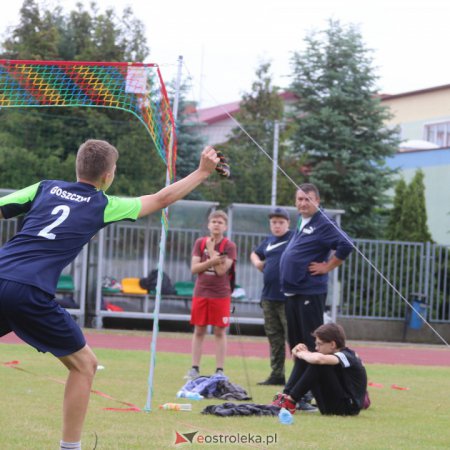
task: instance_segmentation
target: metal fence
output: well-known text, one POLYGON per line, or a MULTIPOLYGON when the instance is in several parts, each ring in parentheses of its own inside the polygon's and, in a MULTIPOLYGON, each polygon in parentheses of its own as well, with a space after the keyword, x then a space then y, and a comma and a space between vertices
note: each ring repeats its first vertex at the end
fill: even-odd
POLYGON ((340 271, 341 295, 342 302, 340 306, 340 314, 347 317, 370 317, 388 319, 398 319, 405 316, 405 304, 399 293, 408 299, 412 293, 421 292, 423 285, 423 261, 421 257, 421 249, 422 245, 417 243, 360 240, 356 242, 358 250, 365 256, 356 251, 351 254, 340 271), (367 262, 364 257, 370 261, 372 265, 367 262))
MULTIPOLYGON (((112 277, 119 280, 128 277, 145 277, 153 270, 158 268, 160 238, 161 234, 161 227, 148 226, 145 219, 132 224, 124 222, 111 225, 102 230, 103 248, 99 254, 99 265, 101 269, 101 277, 112 277)), ((166 252, 163 270, 173 282, 194 280, 190 269, 192 248, 195 241, 202 233, 197 229, 169 229, 167 237, 166 252)))
MULTIPOLYGON (((402 297, 411 302, 417 299, 425 301, 427 320, 436 323, 450 323, 450 277, 449 273, 450 257, 448 247, 428 243, 398 242, 375 240, 356 240, 358 251, 354 251, 338 270, 337 282, 338 316, 350 318, 401 320, 408 314, 408 308, 402 297)), ((76 286, 75 299, 80 305, 80 311, 74 310, 74 314, 84 318, 86 292, 99 294, 102 277, 109 276, 117 278, 146 276, 151 270, 157 267, 161 227, 152 219, 142 219, 134 223, 124 222, 111 225, 104 230, 104 248, 97 252, 98 237, 91 242, 90 265, 98 266, 97 276, 88 278, 88 286, 84 287, 88 265, 84 254, 73 264, 64 271, 73 274, 76 286)), ((250 252, 265 238, 266 233, 233 229, 232 238, 238 248, 237 282, 245 291, 247 303, 255 305, 259 300, 262 284, 262 274, 253 267, 249 259, 250 252)), ((169 230, 164 270, 173 282, 194 280, 190 270, 191 251, 196 238, 203 234, 205 230, 178 227, 169 230)), ((0 221, 0 245, 12 237, 18 229, 18 219, 0 221)), ((205 210, 212 205, 205 205, 205 210)))
MULTIPOLYGON (((140 318, 146 319, 153 318, 154 298, 145 298, 141 306, 134 302, 130 304, 120 303, 123 309, 120 313, 105 310, 103 300, 118 302, 116 298, 105 297, 101 287, 102 281, 105 277, 114 278, 119 281, 124 278, 146 276, 153 270, 158 268, 159 245, 161 229, 144 219, 131 224, 126 222, 113 224, 101 231, 98 241, 98 262, 94 325, 101 328, 104 318, 118 317, 135 319, 140 318)), ((245 292, 245 298, 238 298, 232 319, 239 316, 239 323, 263 324, 262 310, 259 305, 259 295, 262 289, 262 275, 250 263, 249 256, 253 248, 266 236, 262 234, 233 233, 233 238, 238 248, 237 283, 245 292)), ((194 281, 195 277, 191 273, 192 250, 196 239, 205 234, 205 230, 172 228, 168 231, 163 271, 169 277, 173 284, 180 281, 194 281)), ((189 321, 190 307, 180 302, 172 302, 170 311, 166 308, 172 300, 166 296, 161 304, 164 310, 160 315, 160 319, 189 321)))
POLYGON ((339 271, 340 295, 339 315, 343 317, 383 319, 403 319, 407 313, 408 307, 404 298, 411 302, 420 301, 424 304, 427 317, 429 321, 446 323, 450 322, 449 312, 450 304, 449 247, 426 243, 371 240, 356 240, 357 249, 349 257, 339 271))
MULTIPOLYGON (((409 302, 419 299, 427 303, 427 318, 433 322, 450 322, 450 276, 448 272, 450 261, 449 248, 428 243, 398 242, 375 240, 355 240, 357 247, 338 270, 337 284, 338 296, 338 315, 343 317, 397 320, 404 319, 407 312, 407 306, 402 297, 406 298, 409 302)), ((160 228, 146 227, 144 221, 136 224, 116 224, 105 229, 104 275, 112 276, 118 278, 129 276, 142 276, 157 267, 160 228), (148 248, 147 254, 142 250, 148 248)), ((262 274, 250 264, 249 256, 252 250, 267 236, 263 233, 241 232, 233 231, 232 238, 238 248, 237 283, 245 291, 246 301, 253 304, 259 302, 263 283, 262 274)), ((194 279, 190 271, 191 252, 195 241, 201 234, 198 229, 171 229, 168 235, 164 272, 175 282, 194 279)), ((330 304, 332 294, 330 288, 330 304)))

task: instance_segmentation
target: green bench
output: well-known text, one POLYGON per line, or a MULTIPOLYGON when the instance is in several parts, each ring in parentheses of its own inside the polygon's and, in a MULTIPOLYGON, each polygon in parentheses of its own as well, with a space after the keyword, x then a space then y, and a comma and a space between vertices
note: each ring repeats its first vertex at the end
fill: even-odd
POLYGON ((56 291, 59 293, 72 293, 75 291, 75 287, 72 275, 68 274, 61 274, 57 284, 56 291))
POLYGON ((56 301, 62 306, 67 309, 78 309, 79 305, 76 303, 74 298, 75 294, 75 286, 74 281, 72 275, 68 274, 61 274, 57 284, 56 291, 56 301), (58 298, 58 293, 60 295, 58 298))
POLYGON ((176 291, 178 296, 191 297, 193 296, 194 286, 194 282, 190 281, 177 281, 179 282, 175 282, 174 287, 176 291))

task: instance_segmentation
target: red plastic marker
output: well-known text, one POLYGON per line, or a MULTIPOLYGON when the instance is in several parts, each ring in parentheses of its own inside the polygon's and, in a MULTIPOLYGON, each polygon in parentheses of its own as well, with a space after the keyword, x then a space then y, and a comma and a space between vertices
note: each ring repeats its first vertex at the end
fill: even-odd
POLYGON ((409 388, 407 387, 401 387, 397 385, 394 384, 392 385, 391 386, 392 389, 401 390, 409 390, 409 388))

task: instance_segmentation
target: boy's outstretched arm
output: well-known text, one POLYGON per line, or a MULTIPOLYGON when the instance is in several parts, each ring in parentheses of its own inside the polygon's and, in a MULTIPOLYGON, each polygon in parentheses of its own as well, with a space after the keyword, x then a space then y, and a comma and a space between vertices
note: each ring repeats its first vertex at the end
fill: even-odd
POLYGON ((155 194, 147 195, 141 197, 142 207, 139 217, 142 217, 164 208, 178 200, 183 198, 208 178, 210 174, 214 171, 219 160, 213 147, 207 145, 202 152, 200 160, 199 167, 193 172, 184 178, 162 189, 155 194))

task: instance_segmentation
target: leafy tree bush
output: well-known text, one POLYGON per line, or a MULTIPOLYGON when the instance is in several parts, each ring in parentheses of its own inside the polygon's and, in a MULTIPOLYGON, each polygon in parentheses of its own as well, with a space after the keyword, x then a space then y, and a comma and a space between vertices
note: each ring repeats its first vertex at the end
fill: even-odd
MULTIPOLYGON (((165 178, 165 167, 144 127, 129 113, 116 110, 88 108, 35 108, 12 109, 4 108, 0 113, 0 155, 3 169, 0 175, 0 187, 19 188, 43 178, 56 178, 75 179, 73 160, 78 147, 87 138, 106 139, 119 148, 120 154, 118 176, 110 192, 132 195, 153 191, 161 187, 165 178)), ((149 50, 147 46, 142 22, 134 17, 131 8, 126 8, 119 17, 111 7, 101 12, 94 1, 87 10, 80 2, 73 11, 64 11, 61 5, 51 10, 45 1, 25 0, 20 11, 20 17, 17 25, 9 29, 1 45, 1 58, 8 59, 104 61, 142 61, 148 56, 149 50)))

